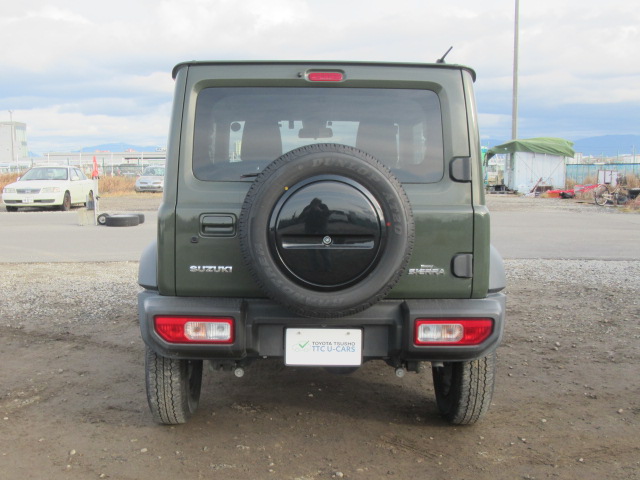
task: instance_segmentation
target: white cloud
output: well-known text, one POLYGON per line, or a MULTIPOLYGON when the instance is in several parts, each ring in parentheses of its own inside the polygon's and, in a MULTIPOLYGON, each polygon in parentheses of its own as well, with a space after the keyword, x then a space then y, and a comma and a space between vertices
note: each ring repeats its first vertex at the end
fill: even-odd
POLYGON ((91 25, 91 22, 83 16, 72 11, 58 8, 54 6, 47 5, 36 11, 28 11, 26 15, 26 20, 39 19, 43 19, 49 21, 71 23, 86 25, 91 25))
POLYGON ((24 119, 28 125, 28 140, 30 150, 41 152, 52 150, 61 150, 61 148, 52 148, 48 142, 55 138, 55 144, 74 150, 87 146, 113 141, 137 144, 164 145, 169 126, 168 121, 170 110, 170 104, 159 105, 154 109, 144 113, 125 116, 116 116, 94 113, 83 113, 79 105, 71 104, 66 104, 53 107, 14 111, 14 118, 24 119))
MULTIPOLYGON (((143 136, 145 126, 168 122, 168 110, 153 106, 168 104, 174 87, 169 73, 176 62, 193 59, 314 59, 434 62, 453 44, 453 48, 446 61, 470 65, 478 71, 477 92, 482 128, 509 133, 512 79, 514 2, 502 0, 452 0, 446 4, 424 0, 286 0, 155 0, 96 2, 61 0, 54 5, 44 0, 24 0, 5 5, 0 23, 0 71, 0 105, 25 115, 31 141, 54 130, 62 139, 78 135, 114 135, 108 140, 119 141, 131 131, 143 136), (153 115, 167 115, 153 122, 153 115), (146 123, 137 126, 142 115, 146 123)), ((543 115, 539 109, 568 105, 626 105, 640 109, 638 85, 640 65, 635 59, 640 41, 640 11, 633 1, 613 0, 603 3, 599 0, 540 0, 520 3, 520 93, 522 126, 533 124, 526 117, 543 115)), ((599 126, 592 124, 583 128, 596 132, 599 126)), ((611 119, 602 119, 611 128, 611 119)))

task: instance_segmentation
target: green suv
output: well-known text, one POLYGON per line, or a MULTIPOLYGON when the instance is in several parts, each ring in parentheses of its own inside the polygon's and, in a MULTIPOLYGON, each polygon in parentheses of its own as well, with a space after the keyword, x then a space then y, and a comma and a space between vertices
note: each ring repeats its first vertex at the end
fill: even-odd
POLYGON ((173 72, 176 85, 169 140, 163 200, 159 210, 157 240, 144 251, 139 265, 139 319, 146 350, 146 383, 149 405, 155 421, 166 424, 184 423, 198 406, 204 360, 217 370, 231 371, 241 377, 253 361, 275 357, 294 367, 322 367, 338 372, 353 371, 367 361, 381 358, 399 375, 423 371, 425 362, 431 363, 437 405, 443 417, 452 424, 473 424, 487 411, 492 397, 497 349, 504 329, 505 277, 501 256, 490 246, 489 216, 484 199, 478 131, 473 92, 474 71, 456 65, 337 62, 190 62, 177 65, 173 72))

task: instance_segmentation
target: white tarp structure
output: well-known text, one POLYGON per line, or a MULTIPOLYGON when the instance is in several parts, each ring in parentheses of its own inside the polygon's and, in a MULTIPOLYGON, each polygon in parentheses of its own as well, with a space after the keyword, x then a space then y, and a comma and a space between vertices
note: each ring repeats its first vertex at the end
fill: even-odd
POLYGON ((494 147, 487 152, 487 161, 496 154, 508 154, 505 164, 504 175, 504 183, 508 189, 524 193, 530 193, 536 186, 554 189, 565 189, 566 175, 565 167, 567 159, 573 157, 574 153, 571 142, 562 139, 550 138, 536 138, 526 140, 513 140, 504 144, 494 147))
POLYGON ((566 178, 566 172, 565 165, 566 157, 546 154, 527 152, 515 152, 513 155, 513 165, 509 164, 509 159, 507 159, 508 166, 505 170, 505 184, 509 189, 517 191, 521 193, 527 193, 533 190, 536 186, 541 187, 552 187, 552 189, 561 189, 565 188, 566 178))

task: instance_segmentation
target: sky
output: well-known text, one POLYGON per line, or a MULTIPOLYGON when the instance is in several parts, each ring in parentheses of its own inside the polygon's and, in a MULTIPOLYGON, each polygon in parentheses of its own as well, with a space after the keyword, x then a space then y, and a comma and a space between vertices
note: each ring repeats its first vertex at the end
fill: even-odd
MULTIPOLYGON (((113 142, 165 147, 174 85, 170 74, 174 65, 185 60, 350 60, 409 62, 433 62, 453 46, 446 62, 471 66, 477 71, 476 91, 482 144, 511 139, 515 0, 392 0, 120 0, 98 1, 76 0, 0 0, 0 121, 14 120, 26 123, 30 151, 38 153, 73 150, 113 142)), ((572 140, 599 135, 640 134, 640 3, 627 0, 520 0, 519 100, 518 137, 556 136, 572 140)))

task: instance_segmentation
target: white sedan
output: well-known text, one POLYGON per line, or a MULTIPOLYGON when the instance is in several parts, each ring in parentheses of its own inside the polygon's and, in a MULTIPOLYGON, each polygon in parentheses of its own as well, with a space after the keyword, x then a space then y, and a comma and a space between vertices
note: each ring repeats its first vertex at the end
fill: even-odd
POLYGON ((8 212, 16 211, 20 207, 56 207, 64 211, 69 210, 73 204, 86 204, 88 197, 93 197, 94 182, 86 177, 79 168, 71 166, 39 166, 31 169, 16 181, 4 187, 2 198, 8 212))

